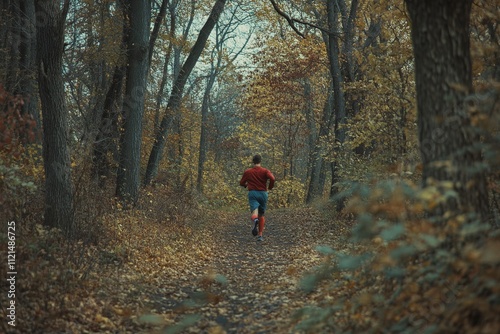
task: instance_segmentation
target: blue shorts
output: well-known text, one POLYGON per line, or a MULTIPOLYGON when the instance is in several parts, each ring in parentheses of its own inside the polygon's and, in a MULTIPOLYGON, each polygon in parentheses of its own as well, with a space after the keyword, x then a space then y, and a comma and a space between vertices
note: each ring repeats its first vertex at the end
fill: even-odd
POLYGON ((263 215, 266 209, 268 197, 268 195, 267 191, 263 191, 251 190, 248 193, 248 197, 250 209, 250 212, 252 212, 256 209, 258 209, 258 214, 263 215))

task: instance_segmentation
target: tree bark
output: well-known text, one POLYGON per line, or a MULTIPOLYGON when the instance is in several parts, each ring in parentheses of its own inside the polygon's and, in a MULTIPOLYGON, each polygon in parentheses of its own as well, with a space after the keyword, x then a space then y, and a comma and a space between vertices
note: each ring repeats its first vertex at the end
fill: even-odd
MULTIPOLYGON (((159 130, 160 120, 160 111, 164 98, 164 92, 165 88, 168 78, 168 71, 169 65, 174 43, 170 42, 167 49, 165 57, 161 80, 156 98, 156 102, 154 122, 154 134, 159 130)), ((177 1, 168 6, 170 17, 170 27, 168 32, 170 41, 173 41, 175 37, 176 27, 176 17, 175 10, 177 3, 177 1)))
POLYGON ((143 0, 141 1, 131 1, 129 5, 130 31, 128 43, 128 59, 127 74, 125 93, 125 98, 123 108, 123 133, 121 137, 120 149, 121 148, 116 191, 117 196, 122 200, 129 203, 134 203, 138 200, 140 181, 140 166, 143 118, 146 88, 149 48, 149 30, 150 12, 149 1, 143 0))
POLYGON ((169 0, 163 0, 158 13, 157 18, 156 16, 154 27, 153 27, 149 41, 148 65, 148 74, 150 69, 152 60, 155 43, 158 37, 161 24, 166 16, 167 8, 169 5, 169 0))
POLYGON ((311 166, 311 177, 310 177, 308 190, 306 198, 306 203, 310 203, 317 197, 322 195, 325 183, 325 171, 323 157, 321 156, 322 150, 322 145, 321 141, 327 137, 331 128, 332 120, 334 116, 332 113, 333 107, 333 87, 330 85, 327 96, 327 98, 324 103, 323 112, 319 131, 315 145, 312 151, 310 160, 311 166))
POLYGON ((125 66, 121 65, 117 65, 115 68, 111 84, 106 96, 100 125, 99 130, 94 143, 93 158, 93 174, 97 179, 100 187, 104 187, 107 179, 110 174, 110 163, 108 159, 108 153, 111 151, 117 151, 115 139, 119 137, 118 124, 118 119, 120 107, 120 98, 122 94, 122 88, 125 77, 125 66))
MULTIPOLYGON (((104 187, 109 176, 110 172, 110 163, 108 159, 108 154, 110 151, 117 152, 117 144, 116 140, 119 136, 118 124, 119 114, 122 107, 121 102, 123 83, 125 79, 126 69, 125 58, 122 63, 116 64, 110 86, 107 92, 104 100, 104 104, 98 131, 93 146, 93 175, 97 180, 100 187, 104 187)), ((126 54, 129 32, 129 24, 127 20, 127 8, 123 5, 122 1, 118 1, 118 5, 122 13, 122 37, 121 50, 126 54)))
POLYGON ((355 63, 353 51, 355 22, 356 20, 358 5, 358 0, 352 0, 350 8, 348 14, 345 1, 339 1, 345 9, 345 12, 342 12, 343 20, 343 26, 344 38, 342 52, 342 70, 343 76, 347 82, 354 82, 355 78, 355 63))
MULTIPOLYGON (((339 1, 346 10, 342 12, 343 20, 342 19, 344 36, 341 60, 341 70, 344 82, 349 83, 355 82, 356 78, 356 62, 353 51, 354 45, 354 33, 358 7, 358 0, 352 0, 349 11, 348 13, 345 1, 339 1)), ((347 111, 348 118, 352 118, 359 113, 360 105, 355 95, 347 91, 345 98, 349 107, 347 111)))
POLYGON ((21 0, 22 29, 20 49, 20 88, 19 92, 23 95, 24 103, 23 108, 23 112, 32 115, 37 124, 38 128, 40 125, 40 117, 37 105, 36 82, 36 28, 35 5, 33 0, 21 0))
POLYGON ((472 92, 472 78, 470 52, 469 28, 472 0, 449 1, 445 0, 406 0, 408 12, 411 20, 413 48, 414 48, 419 139, 421 156, 423 164, 423 184, 429 185, 436 181, 451 181, 458 194, 458 200, 450 200, 439 210, 441 214, 447 211, 474 211, 486 219, 489 214, 488 195, 485 170, 478 145, 479 139, 477 133, 472 129, 466 103, 468 95, 472 92))
MULTIPOLYGON (((327 6, 328 26, 330 32, 328 36, 328 48, 329 66, 332 81, 334 96, 335 124, 335 140, 336 142, 334 150, 337 156, 337 160, 346 136, 346 130, 344 126, 346 123, 346 113, 344 93, 342 85, 342 78, 339 55, 340 53, 338 39, 337 35, 335 33, 338 27, 338 10, 334 0, 327 0, 327 6)), ((338 175, 339 171, 338 167, 338 163, 332 163, 332 181, 330 191, 330 196, 333 197, 338 193, 338 188, 337 184, 340 179, 338 175)), ((343 208, 342 200, 337 200, 337 210, 339 211, 343 208)))
POLYGON ((7 45, 8 51, 6 59, 8 59, 5 69, 6 74, 5 81, 7 91, 17 94, 18 86, 20 63, 20 51, 22 28, 20 2, 18 1, 9 1, 7 5, 8 13, 7 21, 8 31, 7 45))
MULTIPOLYGON (((181 183, 181 167, 183 150, 182 147, 182 136, 181 132, 182 114, 179 107, 174 113, 172 109, 170 113, 166 115, 169 117, 169 125, 166 130, 168 132, 176 139, 169 147, 166 155, 169 161, 168 179, 172 179, 172 182, 177 183, 181 183)), ((174 79, 178 78, 182 68, 182 58, 184 50, 184 45, 188 43, 188 39, 194 19, 196 10, 196 0, 191 0, 190 5, 189 16, 182 32, 179 38, 179 42, 173 45, 173 58, 172 71, 174 79)), ((161 160, 164 153, 162 151, 159 160, 161 160)), ((182 19, 179 16, 178 19, 182 19)))
POLYGON ((21 110, 25 114, 30 114, 36 122, 38 128, 40 125, 40 117, 37 105, 36 80, 37 73, 36 64, 36 31, 35 4, 34 0, 18 0, 16 1, 3 1, 0 7, 0 22, 2 22, 0 30, 0 59, 2 59, 0 66, 3 77, 1 80, 5 85, 6 90, 15 95, 22 95, 24 103, 21 110))
POLYGON ((197 176, 197 180, 196 187, 198 192, 202 193, 203 180, 204 166, 208 149, 208 114, 209 110, 210 96, 217 74, 217 68, 212 67, 210 75, 207 79, 207 83, 205 89, 202 103, 201 114, 201 126, 200 143, 198 165, 197 176))
POLYGON ((312 162, 313 156, 313 152, 316 151, 316 144, 317 132, 315 119, 314 114, 314 105, 313 101, 311 83, 310 78, 306 77, 303 81, 302 85, 304 90, 304 104, 305 102, 304 115, 305 115, 308 132, 307 137, 307 145, 309 153, 308 156, 307 168, 306 175, 306 179, 310 179, 313 171, 313 166, 312 162))
POLYGON ((175 115, 180 109, 183 92, 186 83, 189 76, 200 56, 205 46, 207 40, 212 30, 219 18, 225 6, 226 0, 217 0, 205 24, 200 31, 199 35, 174 83, 167 107, 165 116, 163 118, 158 131, 155 136, 153 147, 149 158, 144 181, 144 184, 149 184, 157 172, 163 150, 165 145, 167 130, 172 120, 171 115, 175 115))
POLYGON ((62 74, 62 59, 64 47, 64 31, 66 15, 69 7, 69 0, 64 1, 63 9, 57 2, 37 0, 36 4, 37 16, 37 27, 37 54, 39 89, 42 109, 43 123, 43 151, 45 174, 45 213, 44 220, 46 225, 60 228, 67 236, 71 235, 74 226, 73 191, 71 176, 70 156, 68 146, 67 112, 64 94, 64 84, 62 74))

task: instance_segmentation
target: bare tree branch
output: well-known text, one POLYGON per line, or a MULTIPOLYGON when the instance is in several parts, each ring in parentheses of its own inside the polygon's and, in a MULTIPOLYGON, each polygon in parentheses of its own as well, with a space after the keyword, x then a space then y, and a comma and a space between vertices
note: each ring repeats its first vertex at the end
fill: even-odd
POLYGON ((305 39, 305 35, 301 32, 298 29, 295 25, 295 23, 297 23, 311 27, 319 30, 329 35, 333 35, 340 38, 340 34, 338 32, 330 31, 329 30, 319 26, 310 22, 304 21, 290 16, 281 10, 275 1, 276 0, 270 0, 271 3, 275 11, 281 16, 286 19, 291 28, 300 36, 305 39))
POLYGON ((270 0, 272 5, 273 5, 274 10, 281 16, 285 18, 290 26, 297 34, 303 38, 305 38, 304 34, 299 31, 295 26, 294 21, 295 23, 295 20, 281 10, 274 0, 270 0))

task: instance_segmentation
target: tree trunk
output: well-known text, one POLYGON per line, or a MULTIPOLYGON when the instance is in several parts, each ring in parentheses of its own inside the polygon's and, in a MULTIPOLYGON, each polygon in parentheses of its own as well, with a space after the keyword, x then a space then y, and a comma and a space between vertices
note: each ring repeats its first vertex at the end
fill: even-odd
POLYGON ((322 195, 325 182, 325 171, 323 159, 321 155, 322 151, 322 145, 321 141, 324 140, 329 133, 334 115, 332 114, 333 106, 333 90, 332 85, 330 85, 327 97, 324 104, 322 117, 319 132, 313 149, 311 153, 310 164, 311 162, 311 175, 306 199, 306 203, 310 203, 317 197, 322 195))
MULTIPOLYGON (((332 80, 334 96, 335 124, 335 138, 336 144, 334 150, 337 156, 336 159, 339 158, 341 149, 346 137, 346 130, 344 126, 346 123, 346 114, 345 101, 342 83, 342 77, 339 56, 340 52, 339 47, 338 38, 335 32, 337 31, 338 23, 338 10, 334 0, 328 0, 327 3, 328 25, 330 33, 328 37, 328 47, 329 67, 332 80)), ((330 191, 330 196, 333 197, 338 193, 337 183, 339 179, 338 163, 334 163, 332 166, 332 181, 330 191)), ((342 206, 342 200, 337 200, 337 210, 341 210, 342 206)))
POLYGON ((20 49, 20 78, 19 91, 23 96, 24 101, 23 112, 32 115, 37 124, 38 128, 40 125, 40 117, 37 105, 36 82, 36 28, 35 5, 33 0, 21 0, 22 29, 20 49))
POLYGON ((10 1, 7 6, 8 10, 8 37, 7 41, 8 53, 7 57, 8 61, 6 68, 5 67, 6 73, 5 82, 7 91, 17 94, 19 87, 18 85, 19 81, 20 59, 20 47, 21 43, 22 27, 20 3, 19 1, 10 1))
POLYGON ((217 74, 217 69, 212 68, 209 76, 207 82, 203 98, 201 112, 201 126, 200 143, 198 165, 197 181, 196 186, 198 192, 202 193, 203 180, 204 166, 208 149, 208 114, 209 110, 210 96, 217 74))
POLYGON ((108 159, 108 153, 111 151, 116 151, 116 144, 115 140, 118 136, 118 119, 120 107, 120 99, 122 92, 122 88, 125 77, 125 66, 117 65, 115 69, 110 87, 106 95, 101 121, 94 145, 93 156, 93 174, 97 179, 100 187, 104 187, 107 179, 110 174, 110 162, 108 159))
POLYGON ((472 82, 469 33, 469 23, 472 0, 449 1, 443 0, 406 0, 407 7, 412 25, 412 37, 415 60, 415 70, 417 94, 418 127, 421 156, 423 164, 423 185, 430 185, 434 180, 452 182, 459 196, 458 201, 451 200, 439 210, 441 214, 447 211, 475 211, 485 218, 489 216, 488 195, 485 170, 482 165, 481 152, 477 144, 479 140, 477 133, 471 127, 466 103, 467 97, 472 91, 472 82))
POLYGON ((64 32, 65 22, 70 0, 66 0, 62 9, 57 2, 36 0, 37 18, 44 22, 37 22, 37 52, 39 91, 41 101, 43 121, 43 151, 45 174, 45 214, 44 219, 46 225, 60 228, 66 235, 70 236, 73 230, 74 221, 73 202, 73 193, 71 176, 70 157, 68 146, 67 114, 64 93, 64 84, 62 74, 62 59, 64 47, 64 32))
POLYGON ((36 30, 35 5, 34 0, 19 0, 17 1, 3 1, 0 10, 0 20, 2 28, 0 34, 0 59, 2 59, 0 66, 0 72, 5 76, 1 80, 5 85, 6 90, 15 95, 22 95, 24 103, 21 110, 24 114, 30 114, 36 122, 38 127, 40 127, 40 115, 37 107, 36 80, 36 30))
POLYGON ((205 24, 200 31, 197 40, 191 50, 190 53, 174 83, 167 107, 166 114, 163 118, 158 131, 156 134, 153 146, 148 162, 144 184, 149 184, 156 174, 160 162, 160 158, 165 145, 167 130, 172 120, 171 115, 175 115, 180 109, 183 92, 186 83, 189 76, 200 56, 205 46, 207 40, 212 30, 219 18, 225 6, 226 0, 217 0, 205 24))
MULTIPOLYGON (((110 174, 110 163, 108 159, 108 153, 111 151, 117 155, 117 145, 116 140, 119 136, 118 124, 119 112, 122 108, 121 101, 123 87, 123 83, 125 79, 126 67, 126 60, 122 59, 115 67, 110 86, 105 96, 103 110, 100 116, 100 122, 98 131, 93 146, 93 175, 97 180, 100 187, 104 187, 107 179, 110 174)), ((128 12, 122 1, 118 1, 118 5, 122 13, 122 37, 121 48, 122 52, 126 54, 129 32, 129 24, 127 20, 128 12)))
MULTIPOLYGON (((170 114, 166 115, 169 119, 168 123, 169 125, 165 132, 170 131, 171 136, 176 139, 168 148, 167 155, 169 162, 168 178, 171 178, 174 183, 178 183, 181 182, 182 145, 182 136, 181 132, 182 114, 179 107, 176 111, 170 110, 170 114)), ((196 0, 191 0, 190 7, 189 18, 179 38, 180 42, 173 44, 173 62, 172 67, 173 77, 177 79, 182 68, 182 58, 184 50, 184 45, 188 43, 188 39, 194 19, 196 10, 196 0)), ((162 151, 159 159, 160 161, 164 153, 162 151)), ((184 92, 180 98, 182 99, 184 92)))
MULTIPOLYGON (((306 203, 311 203, 312 199, 317 196, 318 190, 318 186, 317 182, 319 174, 317 168, 321 166, 320 155, 320 137, 317 133, 313 110, 313 106, 310 80, 307 78, 304 84, 304 91, 306 106, 305 110, 306 120, 308 127, 308 149, 309 151, 306 178, 306 180, 310 180, 306 199, 306 203)), ((320 125, 320 131, 322 126, 320 125)))
MULTIPOLYGON (((9 0, 0 0, 0 18, 2 22, 0 25, 0 58, 1 62, 0 65, 0 69, 4 70, 7 66, 7 59, 5 51, 7 46, 8 32, 9 31, 7 22, 9 21, 8 6, 9 0)), ((4 77, 2 76, 0 80, 4 80, 4 77)), ((0 73, 3 75, 4 73, 0 73)))
MULTIPOLYGON (((347 14, 347 7, 343 13, 342 11, 343 21, 343 28, 344 36, 341 60, 341 70, 345 83, 351 83, 355 81, 356 63, 353 52, 355 23, 357 14, 358 4, 358 0, 352 0, 349 12, 347 14)), ((359 113, 360 106, 356 96, 348 91, 347 90, 345 98, 349 107, 347 112, 350 119, 359 113)), ((345 0, 340 2, 345 8, 345 0)))
POLYGON ((157 16, 155 20, 155 22, 149 41, 148 64, 148 69, 147 71, 149 74, 151 65, 153 54, 155 43, 158 37, 160 28, 164 18, 165 18, 166 14, 167 8, 169 5, 169 1, 167 0, 163 0, 161 5, 157 16))
MULTIPOLYGON (((89 74, 91 79, 88 86, 93 88, 89 93, 89 97, 88 106, 93 105, 92 109, 86 112, 86 116, 84 119, 84 129, 81 137, 81 141, 86 146, 93 143, 100 130, 101 125, 99 121, 102 119, 109 83, 108 77, 112 74, 106 70, 107 66, 107 62, 104 58, 97 61, 92 61, 89 67, 89 74)), ((97 32, 105 29, 104 17, 109 14, 109 4, 101 3, 94 8, 100 12, 99 21, 90 20, 86 23, 89 36, 87 40, 87 48, 89 49, 97 47, 97 52, 102 53, 106 40, 104 36, 97 32), (95 28, 99 25, 98 29, 95 28)), ((123 12, 119 1, 116 6, 123 12)))
MULTIPOLYGON (((168 78, 168 70, 173 47, 174 43, 170 42, 167 49, 163 68, 161 81, 159 87, 158 93, 156 98, 156 102, 154 122, 154 133, 159 132, 160 118, 160 111, 164 98, 164 92, 165 88, 168 78)), ((176 26, 176 19, 175 10, 177 2, 169 5, 170 23, 169 33, 169 38, 172 42, 175 38, 176 26)))
MULTIPOLYGON (((356 20, 358 5, 358 0, 352 0, 350 8, 347 14, 347 8, 345 8, 345 12, 342 13, 343 19, 343 26, 344 38, 342 52, 342 68, 343 76, 347 82, 354 82, 355 78, 355 63, 353 51, 355 22, 356 20)), ((345 1, 340 1, 342 7, 346 7, 345 1)))
POLYGON ((143 0, 141 1, 131 1, 129 5, 130 31, 128 43, 128 58, 127 75, 125 93, 125 98, 123 108, 123 132, 120 145, 121 150, 117 181, 116 194, 120 199, 130 203, 134 203, 138 200, 140 181, 140 166, 143 118, 146 88, 149 48, 149 30, 150 12, 149 1, 143 0))

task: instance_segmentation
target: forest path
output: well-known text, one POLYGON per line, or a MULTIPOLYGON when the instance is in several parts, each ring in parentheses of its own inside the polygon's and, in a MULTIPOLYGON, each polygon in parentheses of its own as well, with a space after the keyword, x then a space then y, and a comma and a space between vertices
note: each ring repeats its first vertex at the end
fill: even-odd
POLYGON ((176 284, 169 283, 170 290, 158 290, 150 296, 156 312, 177 314, 177 323, 187 315, 196 314, 199 320, 185 331, 191 333, 288 333, 293 332, 292 316, 298 309, 313 302, 318 295, 307 295, 297 287, 303 274, 322 262, 323 257, 316 250, 316 245, 327 244, 341 247, 345 233, 345 226, 335 224, 311 209, 288 209, 271 211, 266 214, 266 225, 263 242, 258 242, 251 234, 251 224, 247 213, 230 213, 222 214, 219 220, 210 226, 203 242, 212 243, 210 258, 199 263, 186 263, 189 270, 182 275, 176 284))

